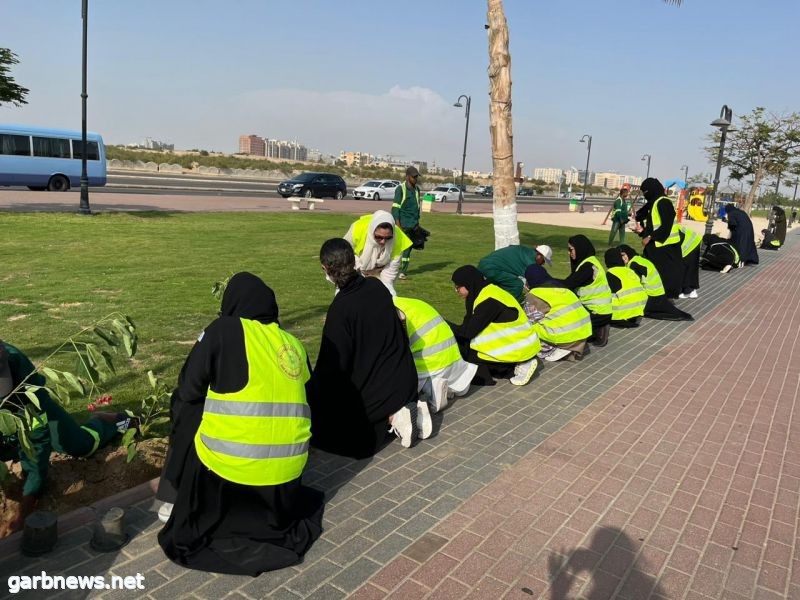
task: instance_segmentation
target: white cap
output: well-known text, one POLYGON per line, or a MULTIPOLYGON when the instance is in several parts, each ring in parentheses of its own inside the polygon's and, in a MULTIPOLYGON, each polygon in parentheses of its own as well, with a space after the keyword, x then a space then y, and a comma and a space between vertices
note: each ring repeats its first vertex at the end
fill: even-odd
POLYGON ((551 247, 547 245, 540 245, 535 248, 536 252, 542 255, 547 263, 550 264, 552 261, 552 255, 553 253, 551 247))

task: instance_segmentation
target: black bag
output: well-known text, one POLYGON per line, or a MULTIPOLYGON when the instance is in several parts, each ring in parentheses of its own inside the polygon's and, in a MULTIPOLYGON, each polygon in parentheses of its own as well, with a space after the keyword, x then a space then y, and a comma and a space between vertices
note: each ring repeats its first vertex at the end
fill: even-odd
POLYGON ((418 224, 412 229, 403 230, 412 242, 412 248, 415 249, 420 250, 424 249, 425 244, 430 234, 431 233, 418 224))

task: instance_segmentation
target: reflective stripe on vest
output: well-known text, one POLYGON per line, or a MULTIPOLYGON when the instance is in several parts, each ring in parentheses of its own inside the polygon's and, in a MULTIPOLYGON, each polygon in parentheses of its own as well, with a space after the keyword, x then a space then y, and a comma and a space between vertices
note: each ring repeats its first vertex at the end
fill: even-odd
MULTIPOLYGON (((352 232, 354 253, 359 256, 365 248, 367 236, 369 235, 369 225, 374 215, 365 215, 354 222, 352 232)), ((401 255, 403 251, 411 247, 413 243, 409 237, 398 227, 392 224, 393 232, 392 260, 401 255)))
POLYGON ((637 264, 645 268, 646 272, 645 276, 641 278, 641 283, 648 296, 660 296, 665 294, 665 290, 659 272, 653 263, 648 259, 637 255, 629 259, 628 268, 637 264))
POLYGON ((541 339, 552 344, 567 344, 587 339, 592 335, 591 321, 589 313, 572 291, 562 288, 541 287, 532 289, 529 293, 541 299, 549 304, 551 308, 544 316, 542 320, 534 324, 535 328, 541 339))
POLYGON ((432 306, 420 300, 410 298, 394 297, 393 300, 396 307, 404 313, 406 329, 409 335, 409 340, 412 354, 419 378, 424 379, 462 359, 454 336, 450 327, 432 306))
POLYGON ((611 298, 611 293, 603 267, 595 256, 589 256, 578 265, 576 271, 581 268, 584 264, 589 263, 593 269, 594 278, 591 284, 578 288, 576 294, 584 306, 591 312, 601 315, 612 313, 611 298))
POLYGON ((638 276, 630 269, 626 267, 617 266, 609 268, 609 273, 615 275, 620 281, 622 286, 620 290, 612 295, 612 320, 620 321, 643 316, 645 307, 647 300, 647 293, 641 284, 638 276))
MULTIPOLYGON (((656 247, 661 247, 680 243, 680 236, 678 222, 674 219, 669 235, 664 242, 655 242, 656 247)), ((658 202, 665 201, 671 204, 671 200, 665 196, 662 196, 656 200, 651 210, 652 228, 654 230, 659 229, 661 225, 661 218, 658 212, 658 202)))
POLYGON ((247 382, 241 390, 230 393, 217 393, 211 389, 207 391, 202 420, 194 440, 198 458, 210 470, 223 479, 244 485, 277 485, 297 479, 301 474, 306 463, 310 436, 310 410, 305 399, 305 384, 309 378, 306 353, 298 340, 274 324, 266 325, 247 319, 240 319, 244 334, 245 351, 248 368, 247 382))
POLYGON ((527 361, 534 357, 541 349, 541 344, 535 329, 528 319, 517 300, 508 292, 493 284, 489 284, 482 289, 475 300, 473 310, 486 300, 491 298, 510 308, 516 310, 517 316, 514 321, 503 323, 492 322, 477 336, 470 341, 470 347, 478 353, 478 357, 487 360, 509 363, 527 361))
POLYGON ((695 249, 699 247, 702 241, 702 238, 692 230, 683 225, 679 225, 679 231, 684 232, 684 238, 681 247, 682 256, 685 258, 695 249))
MULTIPOLYGON (((407 198, 407 190, 406 183, 405 181, 400 184, 402 194, 402 198, 400 204, 394 202, 391 207, 400 209, 404 204, 407 198)), ((419 195, 419 188, 416 188, 417 209, 419 205, 420 200, 419 195)))

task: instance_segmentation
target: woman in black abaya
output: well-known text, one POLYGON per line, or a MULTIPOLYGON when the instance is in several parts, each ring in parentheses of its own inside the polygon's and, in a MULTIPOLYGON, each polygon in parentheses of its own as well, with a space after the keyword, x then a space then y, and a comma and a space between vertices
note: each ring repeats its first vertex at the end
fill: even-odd
POLYGON ((678 298, 682 289, 684 269, 680 240, 673 228, 676 218, 676 213, 671 200, 665 196, 665 191, 660 181, 655 178, 646 178, 641 185, 641 191, 646 200, 646 204, 636 212, 636 219, 641 225, 639 233, 644 245, 643 255, 653 263, 659 271, 667 298, 678 298), (675 239, 666 245, 658 245, 668 242, 671 237, 675 239))
POLYGON ((752 221, 746 213, 731 203, 726 206, 726 215, 730 236, 729 241, 737 250, 741 261, 745 264, 759 264, 759 259, 755 239, 752 221))
MULTIPOLYGON (((192 349, 181 371, 178 386, 172 397, 173 428, 170 437, 170 448, 157 498, 175 502, 169 518, 158 536, 159 543, 167 556, 181 566, 202 571, 253 576, 299 563, 322 531, 323 493, 301 485, 300 477, 277 485, 243 485, 222 478, 205 465, 198 456, 196 435, 203 417, 207 393, 230 394, 245 389, 250 379, 248 354, 245 344, 244 319, 264 325, 278 324, 278 308, 273 291, 257 277, 249 273, 238 273, 230 280, 223 296, 220 316, 205 329, 192 349)), ((303 382, 308 377, 307 360, 303 351, 297 366, 299 372, 298 393, 303 394, 303 382)), ((269 445, 271 433, 264 431, 264 443, 269 445)), ((269 357, 271 347, 265 346, 263 350, 269 357)), ((283 364, 276 356, 276 364, 283 364)))
POLYGON ((605 259, 609 267, 624 265, 633 270, 639 277, 648 294, 648 298, 644 311, 644 317, 656 320, 683 321, 692 321, 693 317, 688 313, 679 309, 670 302, 664 293, 660 293, 648 288, 648 284, 663 287, 658 271, 652 263, 639 257, 634 249, 627 245, 621 245, 616 248, 609 249, 606 254, 605 259), (649 281, 652 271, 656 271, 653 281, 649 281))

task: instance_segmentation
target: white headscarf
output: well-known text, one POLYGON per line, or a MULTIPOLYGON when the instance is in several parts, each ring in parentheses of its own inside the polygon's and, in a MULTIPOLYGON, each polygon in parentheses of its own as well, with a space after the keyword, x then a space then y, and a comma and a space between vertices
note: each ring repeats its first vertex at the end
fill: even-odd
MULTIPOLYGON (((387 223, 392 225, 393 235, 396 235, 396 230, 395 221, 391 214, 384 210, 378 210, 374 212, 369 224, 364 248, 360 255, 356 255, 356 269, 366 271, 384 267, 391 262, 395 239, 388 240, 382 248, 374 239, 374 234, 375 230, 379 225, 387 223)), ((353 245, 352 225, 345 236, 346 240, 353 245)))

